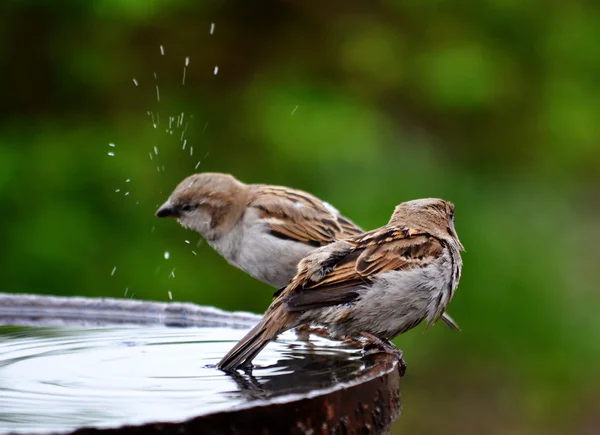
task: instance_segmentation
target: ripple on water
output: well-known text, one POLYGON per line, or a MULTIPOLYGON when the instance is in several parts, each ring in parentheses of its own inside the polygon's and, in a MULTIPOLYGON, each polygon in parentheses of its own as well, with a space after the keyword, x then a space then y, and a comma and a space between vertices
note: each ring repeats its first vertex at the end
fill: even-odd
POLYGON ((317 388, 323 388, 354 377, 365 368, 359 351, 319 337, 311 337, 312 347, 298 340, 292 332, 282 334, 276 343, 271 343, 255 360, 256 367, 250 375, 229 376, 211 367, 221 358, 246 331, 224 328, 119 327, 115 328, 37 327, 0 327, 0 432, 32 432, 67 431, 81 426, 116 427, 126 424, 139 424, 157 421, 178 421, 211 412, 233 408, 257 399, 265 399, 284 394, 305 392, 317 388))

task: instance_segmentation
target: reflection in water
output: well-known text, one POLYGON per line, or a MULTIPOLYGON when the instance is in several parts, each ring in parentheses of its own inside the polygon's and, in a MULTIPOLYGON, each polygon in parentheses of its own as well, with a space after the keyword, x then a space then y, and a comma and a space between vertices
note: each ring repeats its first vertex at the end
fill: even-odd
POLYGON ((108 427, 157 421, 175 421, 244 404, 251 400, 271 398, 282 394, 297 393, 330 386, 340 381, 349 380, 365 369, 359 350, 318 337, 311 337, 311 345, 298 341, 293 333, 288 332, 266 348, 255 361, 255 367, 250 374, 227 375, 209 366, 215 364, 246 331, 224 328, 181 328, 147 327, 91 328, 57 327, 48 328, 30 327, 0 327, 0 432, 66 431, 83 426, 108 427))

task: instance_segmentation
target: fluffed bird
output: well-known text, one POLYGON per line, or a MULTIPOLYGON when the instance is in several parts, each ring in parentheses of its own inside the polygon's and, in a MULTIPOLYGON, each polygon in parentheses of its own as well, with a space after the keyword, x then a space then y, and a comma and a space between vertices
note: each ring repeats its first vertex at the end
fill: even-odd
POLYGON ((334 336, 344 337, 362 335, 371 335, 384 342, 426 321, 429 326, 442 316, 458 285, 462 266, 460 251, 464 249, 458 238, 454 225, 454 205, 441 199, 421 199, 402 203, 397 206, 388 224, 378 229, 344 239, 314 250, 298 263, 296 275, 274 300, 259 323, 226 354, 216 367, 228 371, 247 366, 266 345, 284 331, 305 324, 322 325, 334 336))

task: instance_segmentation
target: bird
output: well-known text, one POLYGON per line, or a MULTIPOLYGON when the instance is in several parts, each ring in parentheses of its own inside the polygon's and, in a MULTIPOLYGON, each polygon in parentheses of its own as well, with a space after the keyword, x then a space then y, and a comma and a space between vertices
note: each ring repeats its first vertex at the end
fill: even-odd
POLYGON ((377 229, 334 242, 313 251, 298 263, 297 272, 289 284, 279 292, 259 322, 217 363, 217 368, 227 372, 251 366, 252 361, 266 345, 284 331, 305 324, 323 325, 333 337, 349 337, 361 335, 389 343, 390 339, 413 328, 424 321, 430 326, 442 316, 459 283, 462 267, 461 251, 465 250, 457 235, 454 224, 454 204, 441 199, 426 198, 403 202, 397 206, 387 225, 377 229))
MULTIPOLYGON (((362 234, 364 231, 330 204, 306 192, 288 187, 263 184, 245 184, 229 174, 208 172, 189 175, 179 183, 166 201, 156 212, 156 216, 162 218, 174 218, 184 227, 198 232, 208 244, 231 264, 258 280, 276 288, 285 287, 295 275, 298 262, 315 249, 348 237, 362 234)), ((452 329, 460 329, 457 323, 445 313, 442 320, 452 329)))

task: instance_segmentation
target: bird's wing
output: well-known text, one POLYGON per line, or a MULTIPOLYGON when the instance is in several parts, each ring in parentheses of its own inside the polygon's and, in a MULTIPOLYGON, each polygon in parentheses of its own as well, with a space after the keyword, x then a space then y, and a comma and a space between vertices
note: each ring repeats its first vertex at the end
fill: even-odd
POLYGON ((339 239, 345 238, 362 233, 362 229, 343 216, 332 206, 305 192, 277 186, 257 185, 253 196, 247 205, 258 211, 260 217, 266 220, 272 235, 281 238, 295 241, 316 247, 327 245, 339 239))
POLYGON ((387 226, 374 231, 336 243, 313 252, 300 262, 298 272, 289 285, 282 293, 288 311, 300 311, 350 302, 358 297, 358 287, 369 284, 375 275, 394 270, 408 270, 425 267, 441 255, 443 250, 443 245, 441 241, 424 231, 402 227, 387 226))

